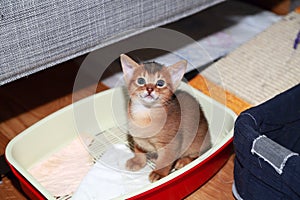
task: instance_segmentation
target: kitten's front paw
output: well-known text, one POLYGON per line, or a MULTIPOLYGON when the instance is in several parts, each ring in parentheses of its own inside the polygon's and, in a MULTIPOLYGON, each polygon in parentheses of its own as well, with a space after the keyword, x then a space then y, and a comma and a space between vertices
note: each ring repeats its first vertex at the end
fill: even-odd
POLYGON ((165 177, 161 175, 155 171, 152 171, 149 176, 149 181, 153 183, 153 182, 157 181, 162 178, 165 177))
POLYGON ((169 174, 172 167, 172 165, 169 165, 165 167, 161 168, 158 167, 158 165, 156 165, 157 168, 149 174, 149 180, 150 182, 154 182, 168 175, 169 174))
POLYGON ((179 159, 176 161, 176 163, 174 167, 176 170, 179 169, 180 169, 186 165, 190 163, 195 159, 193 158, 188 157, 184 157, 179 159))
POLYGON ((126 169, 132 171, 137 171, 143 168, 144 166, 145 168, 146 162, 147 161, 140 158, 135 157, 130 159, 126 162, 126 169))

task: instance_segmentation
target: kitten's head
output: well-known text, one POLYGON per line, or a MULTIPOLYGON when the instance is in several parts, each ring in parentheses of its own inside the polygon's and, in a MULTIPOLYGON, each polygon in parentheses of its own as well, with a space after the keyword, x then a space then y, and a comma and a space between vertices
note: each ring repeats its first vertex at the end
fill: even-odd
POLYGON ((121 57, 121 63, 124 75, 124 77, 129 93, 130 97, 132 101, 137 101, 147 106, 163 105, 167 101, 170 99, 173 93, 179 85, 182 78, 185 72, 187 66, 187 62, 183 60, 176 63, 170 66, 166 67, 160 64, 154 62, 148 63, 139 64, 134 61, 129 57, 123 54, 119 57, 121 57))

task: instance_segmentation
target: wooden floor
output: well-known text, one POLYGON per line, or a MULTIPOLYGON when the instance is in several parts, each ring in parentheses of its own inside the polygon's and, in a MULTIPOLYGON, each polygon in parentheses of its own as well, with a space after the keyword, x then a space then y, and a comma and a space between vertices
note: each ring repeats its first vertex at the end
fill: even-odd
MULTIPOLYGON (((1 109, 0 118, 0 155, 4 154, 5 148, 9 141, 22 131, 41 119, 59 109, 67 105, 72 103, 72 96, 74 80, 83 57, 64 63, 52 68, 21 79, 0 87, 0 105, 1 109)), ((232 155, 222 169, 211 179, 203 186, 186 198, 188 200, 226 199, 227 200, 234 199, 232 195, 231 189, 233 181, 233 163, 234 155, 232 155)), ((241 112, 250 105, 228 93, 220 92, 221 89, 206 80, 202 76, 198 76, 191 81, 191 85, 201 90, 207 94, 226 94, 225 98, 221 95, 213 95, 213 98, 225 103, 237 113, 241 112)), ((0 186, 0 199, 18 200, 27 199, 20 189, 18 182, 11 173, 8 176, 3 178, 3 182, 0 186)), ((76 91, 78 97, 82 98, 90 95, 94 93, 92 85, 97 83, 90 83, 76 91)), ((97 90, 98 92, 107 88, 103 85, 98 83, 97 90)))

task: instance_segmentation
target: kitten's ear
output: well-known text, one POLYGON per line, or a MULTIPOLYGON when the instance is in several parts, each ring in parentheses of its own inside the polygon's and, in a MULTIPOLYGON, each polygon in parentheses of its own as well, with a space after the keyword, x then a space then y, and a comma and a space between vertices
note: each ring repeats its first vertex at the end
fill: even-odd
POLYGON ((120 56, 121 64, 124 75, 125 81, 128 83, 132 78, 134 72, 137 67, 140 67, 140 65, 133 60, 131 58, 124 54, 121 54, 120 56))
POLYGON ((186 60, 182 60, 168 67, 169 72, 171 76, 172 82, 175 90, 178 87, 181 81, 181 80, 183 77, 187 67, 187 62, 186 60))

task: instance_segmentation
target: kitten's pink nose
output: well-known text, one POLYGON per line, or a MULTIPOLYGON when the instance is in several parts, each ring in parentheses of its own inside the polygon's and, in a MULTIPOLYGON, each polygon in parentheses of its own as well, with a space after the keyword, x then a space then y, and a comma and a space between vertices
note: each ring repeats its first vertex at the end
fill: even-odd
POLYGON ((147 87, 146 89, 149 95, 150 93, 151 95, 151 93, 153 90, 153 88, 151 87, 147 87))

